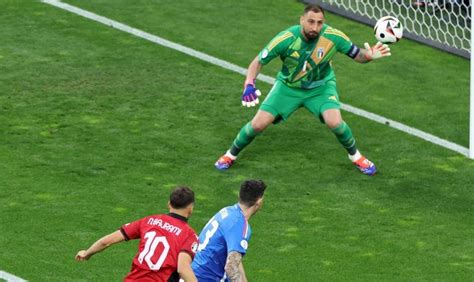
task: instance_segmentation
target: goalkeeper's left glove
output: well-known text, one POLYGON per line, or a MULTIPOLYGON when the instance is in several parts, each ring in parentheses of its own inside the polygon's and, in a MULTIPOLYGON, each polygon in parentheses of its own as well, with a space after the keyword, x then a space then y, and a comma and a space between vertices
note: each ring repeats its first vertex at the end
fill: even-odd
POLYGON ((365 56, 368 61, 372 60, 377 59, 391 55, 390 50, 390 48, 385 44, 380 43, 382 42, 378 42, 372 47, 367 43, 364 44, 365 50, 365 56))

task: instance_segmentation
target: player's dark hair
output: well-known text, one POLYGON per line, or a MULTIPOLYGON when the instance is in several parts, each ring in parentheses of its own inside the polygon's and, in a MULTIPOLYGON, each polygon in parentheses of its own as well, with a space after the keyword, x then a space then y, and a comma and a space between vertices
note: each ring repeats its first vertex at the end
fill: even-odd
POLYGON ((316 4, 313 4, 305 6, 304 13, 305 14, 306 14, 311 11, 317 13, 323 13, 324 16, 324 11, 322 7, 316 4))
POLYGON ((266 189, 266 184, 261 180, 245 180, 241 185, 239 195, 239 202, 249 207, 253 206, 259 199, 263 197, 265 189, 266 189))
POLYGON ((189 204, 194 203, 195 199, 194 193, 190 188, 185 186, 180 186, 182 187, 177 187, 171 192, 170 197, 170 204, 173 208, 178 209, 184 208, 188 206, 189 204))

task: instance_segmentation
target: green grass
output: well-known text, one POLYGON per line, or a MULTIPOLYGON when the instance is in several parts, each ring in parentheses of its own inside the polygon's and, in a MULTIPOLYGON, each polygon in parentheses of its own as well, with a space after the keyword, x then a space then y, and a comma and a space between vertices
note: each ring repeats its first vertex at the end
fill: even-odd
MULTIPOLYGON (((211 164, 229 145, 239 129, 256 111, 241 108, 239 98, 243 80, 242 76, 33 0, 0 0, 2 4, 0 58, 0 246, 0 269, 32 281, 102 281, 119 280, 127 273, 136 250, 136 242, 115 246, 84 263, 76 263, 73 259, 76 252, 122 224, 149 214, 165 212, 168 192, 176 184, 189 184, 197 193, 196 210, 190 223, 198 232, 217 209, 235 202, 239 183, 246 178, 262 178, 268 183, 265 208, 250 222, 254 233, 244 262, 250 281, 430 281, 437 280, 468 281, 474 279, 473 206, 474 162, 458 154, 406 134, 348 113, 343 113, 355 134, 361 149, 378 165, 380 173, 372 178, 361 175, 352 166, 330 132, 305 111, 299 111, 287 122, 269 129, 244 151, 235 167, 224 173, 215 170, 211 164)), ((391 59, 362 66, 339 54, 335 62, 342 101, 388 117, 466 146, 468 142, 469 61, 405 40, 394 46, 391 59)), ((292 1, 160 1, 73 1, 75 5, 239 65, 246 66, 264 44, 278 31, 297 22, 302 6, 292 1)), ((372 38, 370 28, 329 14, 327 22, 349 34, 359 45, 372 38)), ((273 64, 263 71, 272 76, 277 70, 277 64, 273 64)), ((259 86, 265 94, 271 87, 260 81, 259 86)))

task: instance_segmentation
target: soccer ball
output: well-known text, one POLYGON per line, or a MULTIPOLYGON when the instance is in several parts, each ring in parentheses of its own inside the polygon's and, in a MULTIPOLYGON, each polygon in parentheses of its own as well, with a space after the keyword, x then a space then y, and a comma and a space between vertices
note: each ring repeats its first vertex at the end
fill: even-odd
POLYGON ((386 16, 379 19, 376 24, 374 28, 374 33, 377 40, 385 44, 389 44, 398 42, 402 38, 403 34, 403 26, 397 18, 390 16, 386 16))

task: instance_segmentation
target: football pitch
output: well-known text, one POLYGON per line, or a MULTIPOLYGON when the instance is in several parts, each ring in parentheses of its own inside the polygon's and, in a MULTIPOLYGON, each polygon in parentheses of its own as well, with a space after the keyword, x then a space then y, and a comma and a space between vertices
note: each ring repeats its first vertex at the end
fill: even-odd
MULTIPOLYGON (((345 153, 329 130, 305 110, 297 111, 288 121, 269 128, 248 147, 229 171, 219 172, 212 165, 228 147, 238 131, 257 111, 241 107, 240 96, 244 80, 242 75, 35 0, 0 0, 0 270, 30 281, 119 281, 127 274, 136 251, 137 241, 114 246, 84 263, 74 262, 75 253, 126 223, 153 213, 164 213, 170 190, 177 185, 190 185, 197 195, 195 210, 189 223, 198 233, 210 217, 221 208, 235 203, 240 182, 249 178, 263 179, 268 185, 264 208, 249 221, 253 231, 248 252, 243 261, 249 281, 474 281, 474 162, 462 155, 390 127, 347 112, 342 115, 354 132, 360 150, 378 166, 379 171, 375 177, 364 176, 351 165, 345 153)), ((361 65, 339 53, 334 61, 341 101, 467 147, 469 134, 469 61, 408 40, 393 45, 391 58, 361 65)), ((276 33, 298 22, 304 5, 296 1, 284 0, 197 1, 185 0, 68 0, 64 2, 245 68, 260 50, 276 33)), ((326 23, 343 31, 358 45, 375 41, 372 28, 328 13, 326 23)), ((275 76, 280 66, 277 60, 262 70, 265 75, 275 76)), ((257 85, 265 95, 272 85, 259 81, 257 85)))

